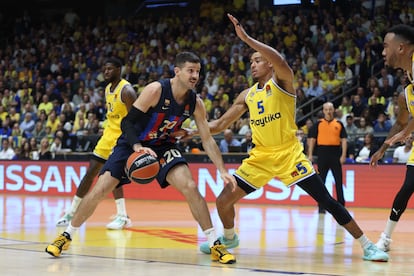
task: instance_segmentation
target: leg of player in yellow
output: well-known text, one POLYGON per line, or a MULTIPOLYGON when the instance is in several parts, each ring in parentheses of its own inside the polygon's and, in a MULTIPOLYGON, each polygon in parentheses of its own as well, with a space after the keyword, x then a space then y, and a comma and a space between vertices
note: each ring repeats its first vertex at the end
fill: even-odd
MULTIPOLYGON (((89 190, 95 178, 99 172, 106 160, 100 159, 93 157, 89 163, 89 167, 86 174, 84 175, 73 199, 70 209, 64 213, 64 215, 56 222, 56 226, 60 227, 64 227, 68 226, 76 211, 80 203, 89 190)), ((113 195, 116 203, 117 213, 114 218, 106 227, 111 230, 117 230, 122 229, 125 227, 131 227, 131 221, 127 215, 126 211, 125 202, 122 186, 113 190, 113 195)))

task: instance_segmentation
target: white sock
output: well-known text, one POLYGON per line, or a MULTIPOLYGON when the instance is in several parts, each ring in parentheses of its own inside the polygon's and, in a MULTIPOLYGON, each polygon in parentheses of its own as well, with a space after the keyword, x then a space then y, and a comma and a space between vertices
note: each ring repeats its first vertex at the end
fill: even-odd
POLYGON ((208 240, 209 245, 211 248, 214 244, 214 243, 217 239, 215 228, 213 228, 215 227, 208 229, 204 231, 204 233, 206 236, 208 240))
POLYGON ((234 238, 235 232, 234 227, 230 229, 225 229, 224 227, 224 237, 228 240, 232 240, 234 238))
POLYGON ((389 238, 391 238, 391 236, 398 222, 399 221, 395 221, 388 219, 384 232, 385 235, 389 238))
POLYGON ((357 239, 360 243, 363 249, 367 248, 372 242, 369 240, 365 234, 364 234, 359 238, 357 239))
POLYGON ((64 232, 68 233, 69 234, 72 239, 73 237, 73 236, 77 231, 80 228, 78 227, 73 227, 71 223, 69 223, 69 224, 64 232))
POLYGON ((126 217, 127 215, 126 211, 125 200, 124 198, 119 198, 121 199, 117 199, 115 200, 117 211, 117 215, 124 216, 126 217))
POLYGON ((71 208, 69 213, 73 216, 82 200, 83 199, 75 195, 72 201, 71 208))

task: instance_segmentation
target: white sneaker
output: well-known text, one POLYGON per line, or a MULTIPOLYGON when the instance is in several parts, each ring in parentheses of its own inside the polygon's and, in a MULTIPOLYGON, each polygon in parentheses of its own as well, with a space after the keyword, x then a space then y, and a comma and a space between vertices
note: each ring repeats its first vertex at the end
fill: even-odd
POLYGON ((68 226, 70 221, 71 221, 73 217, 74 216, 69 213, 66 213, 56 222, 56 226, 61 227, 63 227, 68 226))
POLYGON ((120 215, 116 215, 113 221, 106 225, 106 228, 110 230, 120 230, 124 228, 130 227, 132 224, 131 219, 130 221, 129 217, 120 215))
POLYGON ((364 248, 363 251, 364 252, 363 259, 368 261, 383 262, 387 262, 389 258, 388 254, 385 252, 381 250, 375 245, 371 242, 370 241, 368 247, 364 248))
POLYGON ((385 233, 381 233, 381 234, 380 238, 376 244, 377 247, 381 250, 385 252, 391 251, 390 250, 390 244, 392 241, 391 239, 387 237, 385 233))

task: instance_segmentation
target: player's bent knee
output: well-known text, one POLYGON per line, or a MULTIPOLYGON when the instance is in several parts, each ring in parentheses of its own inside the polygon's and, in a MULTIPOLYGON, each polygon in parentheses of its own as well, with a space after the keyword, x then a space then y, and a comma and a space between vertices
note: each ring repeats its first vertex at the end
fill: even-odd
POLYGON ((193 195, 198 194, 199 194, 199 191, 197 186, 194 181, 189 181, 184 184, 180 185, 178 188, 183 195, 195 196, 193 195))
POLYGON ((218 198, 217 196, 216 203, 217 208, 222 209, 220 208, 225 208, 227 204, 226 200, 220 195, 218 198))
POLYGON ((217 197, 216 202, 216 206, 219 208, 226 208, 232 205, 233 200, 230 197, 225 191, 224 189, 223 192, 217 197))
POLYGON ((100 201, 104 199, 113 189, 107 188, 109 187, 104 187, 103 185, 99 186, 96 185, 91 191, 90 194, 89 192, 91 198, 93 198, 93 200, 98 200, 100 201))

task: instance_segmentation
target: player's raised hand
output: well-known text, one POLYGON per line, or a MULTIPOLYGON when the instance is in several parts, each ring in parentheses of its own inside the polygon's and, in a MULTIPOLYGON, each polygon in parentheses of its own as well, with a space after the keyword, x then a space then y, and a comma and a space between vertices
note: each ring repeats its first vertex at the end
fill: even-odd
POLYGON ((233 24, 234 25, 237 36, 243 41, 245 41, 248 37, 247 33, 246 32, 240 23, 239 20, 232 15, 228 13, 227 15, 229 19, 230 19, 233 24))

